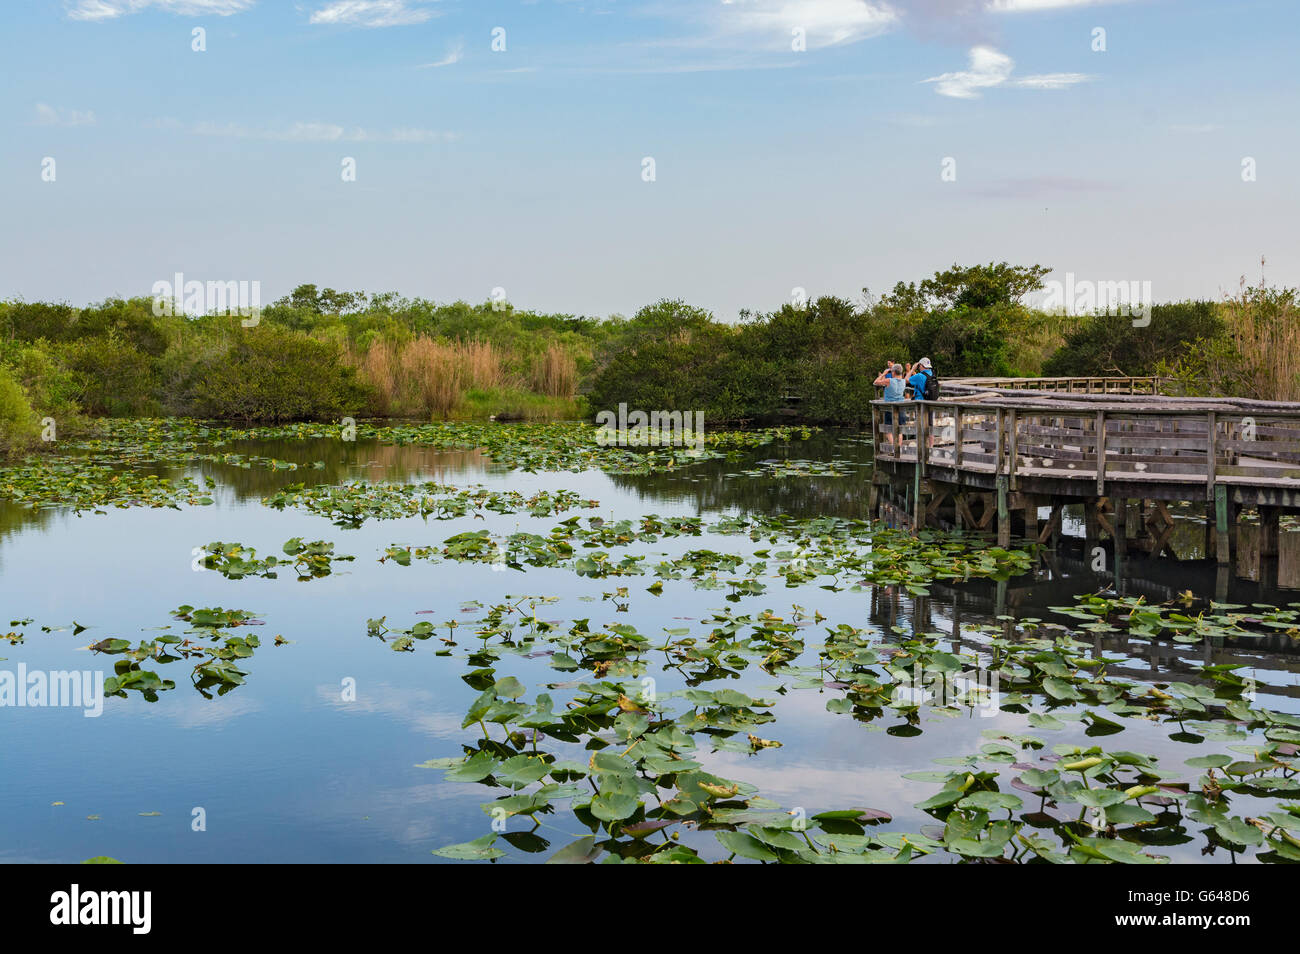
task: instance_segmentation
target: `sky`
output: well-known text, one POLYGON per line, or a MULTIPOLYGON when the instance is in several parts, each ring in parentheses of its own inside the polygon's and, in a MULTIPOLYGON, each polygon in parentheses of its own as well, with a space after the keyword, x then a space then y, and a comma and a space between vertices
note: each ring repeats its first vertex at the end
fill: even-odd
POLYGON ((1155 301, 1221 297, 1246 279, 1300 286, 1300 91, 1292 46, 1300 33, 1300 2, 1282 0, 305 0, 5 0, 0 6, 0 297, 87 303, 113 296, 148 295, 159 280, 258 281, 264 303, 303 283, 448 301, 504 297, 519 308, 595 316, 628 315, 659 298, 681 298, 732 321, 741 309, 768 311, 802 294, 875 295, 953 265, 997 261, 1050 266, 1057 281, 1148 282, 1155 301))

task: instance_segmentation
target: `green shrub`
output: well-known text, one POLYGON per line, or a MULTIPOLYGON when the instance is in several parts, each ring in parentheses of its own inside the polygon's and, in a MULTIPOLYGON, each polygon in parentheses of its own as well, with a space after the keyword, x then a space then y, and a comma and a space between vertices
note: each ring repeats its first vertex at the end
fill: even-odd
POLYGON ((254 423, 276 423, 300 420, 323 420, 358 414, 370 396, 358 381, 355 369, 342 362, 339 348, 301 334, 262 324, 237 336, 225 354, 196 369, 188 400, 189 412, 198 417, 254 423))
POLYGON ((1092 376, 1115 375, 1141 376, 1155 373, 1159 363, 1175 364, 1199 341, 1218 338, 1224 332, 1224 324, 1211 301, 1188 302, 1152 305, 1148 324, 1135 326, 1133 317, 1121 315, 1101 315, 1084 319, 1076 330, 1066 335, 1064 344, 1043 365, 1043 374, 1049 376, 1092 376))
POLYGON ((967 376, 982 377, 1012 376, 1011 351, 1007 333, 1009 311, 1017 310, 1019 306, 996 306, 981 309, 956 308, 952 311, 935 312, 926 316, 914 330, 909 340, 908 351, 914 361, 928 355, 940 379, 967 376))
POLYGON ((138 350, 114 331, 106 335, 79 339, 59 346, 59 356, 75 380, 82 408, 87 414, 115 416, 150 415, 159 409, 155 394, 157 379, 154 363, 148 355, 138 350))
POLYGON ((22 342, 28 342, 44 339, 52 341, 63 341, 71 338, 75 329, 78 310, 67 303, 54 303, 7 301, 0 304, 0 333, 6 338, 22 342))
POLYGON ((79 338, 107 337, 117 339, 149 357, 158 357, 166 350, 168 341, 164 323, 170 319, 153 315, 153 299, 145 297, 136 297, 130 299, 112 298, 81 310, 72 329, 73 334, 79 338))
POLYGON ((593 414, 604 410, 617 411, 619 403, 627 403, 628 410, 702 412, 708 425, 750 419, 772 412, 779 403, 779 390, 774 373, 759 356, 745 351, 740 332, 729 326, 712 322, 677 328, 664 338, 637 334, 637 342, 614 355, 595 377, 586 399, 593 414))
POLYGON ((743 327, 741 349, 759 359, 752 364, 751 401, 756 405, 754 417, 766 418, 778 411, 784 394, 800 397, 799 416, 813 423, 857 423, 870 419, 869 402, 877 396, 873 381, 886 360, 904 360, 901 340, 893 326, 876 320, 872 314, 837 296, 820 296, 802 307, 788 304, 775 312, 759 316, 743 327))
POLYGON ((7 369, 0 365, 0 458, 11 457, 30 448, 39 437, 40 429, 37 417, 21 385, 7 369))
POLYGON ((52 416, 61 422, 80 415, 81 388, 74 373, 62 363, 44 341, 15 349, 4 362, 25 390, 34 408, 39 414, 52 416))

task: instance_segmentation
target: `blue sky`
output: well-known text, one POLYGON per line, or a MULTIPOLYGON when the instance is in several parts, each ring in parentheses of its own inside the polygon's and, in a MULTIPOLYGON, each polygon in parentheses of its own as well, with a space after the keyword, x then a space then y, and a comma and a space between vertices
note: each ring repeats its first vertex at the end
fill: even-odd
POLYGON ((593 315, 626 314, 659 297, 682 297, 731 320, 740 308, 777 308, 796 289, 854 297, 961 262, 1037 262, 1091 281, 1149 280, 1155 300, 1218 296, 1248 275, 1300 285, 1300 145, 1294 41, 1300 34, 1300 5, 1291 0, 873 0, 476 0, 8 0, 0 9, 0 208, 0 296, 84 302, 141 293, 180 270, 188 279, 260 281, 266 301, 303 282, 448 300, 485 300, 497 286, 519 307, 593 315), (344 159, 355 159, 355 182, 342 179, 344 159), (192 50, 194 29, 205 30, 205 51, 192 50), (1242 181, 1244 159, 1254 160, 1255 181, 1242 181), (492 50, 494 29, 504 29, 505 50, 492 50), (42 179, 45 158, 54 159, 55 181, 42 179), (654 158, 654 181, 643 179, 644 158, 654 158), (946 158, 955 159, 955 179, 941 176, 946 158))

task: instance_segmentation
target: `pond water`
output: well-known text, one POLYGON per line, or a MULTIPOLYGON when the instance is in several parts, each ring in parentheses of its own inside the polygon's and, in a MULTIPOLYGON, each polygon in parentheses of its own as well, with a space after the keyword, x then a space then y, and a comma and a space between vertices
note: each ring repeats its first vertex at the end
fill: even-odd
MULTIPOLYGON (((0 503, 0 634, 0 671, 92 671, 101 682, 124 656, 87 648, 117 638, 136 644, 191 629, 173 614, 179 606, 249 610, 260 623, 219 631, 260 640, 253 655, 236 659, 243 684, 195 688, 191 670, 203 657, 140 665, 175 683, 150 702, 138 690, 106 698, 99 718, 67 705, 0 708, 0 860, 53 863, 106 855, 128 862, 449 862, 434 850, 470 842, 499 863, 538 862, 593 833, 589 816, 561 800, 536 816, 490 814, 490 802, 514 794, 510 782, 449 780, 445 767, 480 748, 486 727, 497 762, 535 749, 584 764, 607 741, 623 754, 637 739, 604 721, 587 736, 526 738, 517 723, 462 724, 486 685, 514 676, 528 705, 545 691, 562 711, 584 680, 626 683, 632 722, 642 708, 682 715, 693 703, 679 692, 730 689, 772 705, 743 707, 738 732, 699 733, 689 754, 708 774, 750 786, 718 797, 732 808, 806 819, 827 811, 875 809, 892 817, 878 824, 846 820, 843 855, 861 849, 853 838, 913 833, 917 860, 944 863, 981 854, 934 847, 945 840, 945 813, 916 808, 944 783, 916 773, 955 771, 953 760, 989 750, 974 772, 999 772, 994 789, 1018 793, 1024 808, 990 810, 981 827, 1013 817, 1066 854, 1064 830, 1088 805, 1042 806, 1040 796, 1008 785, 1020 770, 1051 771, 1054 745, 1140 753, 1199 793, 1204 770, 1184 760, 1217 754, 1248 763, 1267 735, 1285 764, 1300 707, 1300 643, 1280 624, 1271 636, 1174 641, 1117 628, 1094 630, 1052 609, 1099 591, 1118 599, 1113 579, 1070 552, 1005 579, 934 580, 927 587, 872 583, 852 569, 801 581, 777 572, 789 545, 743 534, 688 534, 573 551, 645 555, 645 574, 593 577, 566 565, 509 567, 510 560, 379 560, 394 547, 436 547, 468 531, 547 534, 564 520, 690 517, 864 518, 871 445, 865 434, 834 432, 763 445, 649 474, 513 471, 481 450, 400 446, 374 439, 259 439, 227 444, 221 451, 297 464, 296 469, 208 462, 150 465, 156 473, 214 480, 211 505, 74 512, 0 503), (1071 627, 1084 643, 1079 658, 1110 661, 1107 674, 1138 686, 1217 686, 1203 668, 1227 663, 1254 681, 1247 705, 1283 715, 1277 724, 1221 713, 1218 732, 1205 714, 1081 717, 1099 705, 1030 693, 1025 704, 855 708, 844 702, 846 679, 764 665, 761 652, 702 664, 665 651, 608 654, 610 670, 557 667, 557 649, 577 661, 580 651, 527 635, 549 620, 562 635, 579 619, 595 634, 608 624, 631 625, 655 647, 693 636, 704 644, 719 615, 759 617, 765 609, 791 625, 804 646, 796 665, 816 668, 828 627, 851 626, 853 644, 876 653, 920 635, 945 653, 987 659, 993 640, 1043 637, 1038 620, 1071 627), (299 507, 271 508, 262 500, 295 483, 334 485, 356 480, 472 486, 530 495, 569 491, 600 504, 543 516, 482 510, 451 519, 371 519, 349 527, 299 507), (229 578, 204 564, 197 549, 218 540, 284 558, 284 542, 325 540, 353 561, 331 563, 329 575, 303 580, 285 563, 274 577, 229 578), (746 558, 734 572, 656 577, 652 567, 702 549, 746 558), (474 629, 500 603, 514 638, 476 639, 474 629), (400 632, 430 622, 434 633, 394 652, 400 632), (818 477, 818 466, 774 467, 764 461, 835 462, 837 474, 818 477), (764 589, 754 593, 726 581, 753 577, 764 589), (466 658, 487 644, 503 647, 494 658, 466 658)), ((1176 608, 1195 616, 1209 601, 1284 607, 1297 599, 1288 565, 1261 578, 1258 561, 1219 580, 1211 564, 1131 561, 1121 591, 1160 604, 1189 589, 1197 599, 1176 608)), ((1179 862, 1287 860, 1246 834, 1186 815, 1178 789, 1153 789, 1141 804, 1159 821, 1125 828, 1134 820, 1114 812, 1128 843, 1179 862)), ((782 839, 723 842, 712 827, 685 821, 643 843, 687 845, 706 860, 761 857, 782 839)), ((1295 785, 1249 787, 1220 796, 1229 816, 1287 815, 1295 785)), ((1258 777, 1291 778, 1292 770, 1269 763, 1258 777)), ((596 784, 576 775, 567 780, 592 793, 596 784)), ((1286 845, 1276 818, 1270 844, 1286 845)))

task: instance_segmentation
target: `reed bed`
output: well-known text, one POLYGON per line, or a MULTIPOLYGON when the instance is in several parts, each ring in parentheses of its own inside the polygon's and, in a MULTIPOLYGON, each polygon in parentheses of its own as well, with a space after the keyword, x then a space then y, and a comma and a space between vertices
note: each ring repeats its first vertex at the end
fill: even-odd
POLYGON ((568 351, 555 344, 551 344, 546 351, 533 360, 529 381, 531 390, 549 397, 570 398, 576 393, 578 374, 576 361, 568 351))
POLYGON ((1248 396, 1281 401, 1300 401, 1300 307, 1294 290, 1269 287, 1262 282, 1257 286, 1248 286, 1243 283, 1238 295, 1224 301, 1221 312, 1234 347, 1241 357, 1247 379, 1248 396))
POLYGON ((527 379, 511 370, 506 353, 490 342, 476 341, 444 342, 424 336, 399 344, 386 339, 375 339, 362 356, 351 352, 350 359, 358 368, 362 379, 371 386, 374 396, 371 411, 382 416, 409 416, 447 419, 463 404, 468 393, 473 392, 481 402, 483 395, 516 393, 528 386, 543 396, 571 398, 577 389, 577 364, 563 349, 553 345, 532 363, 527 379))

